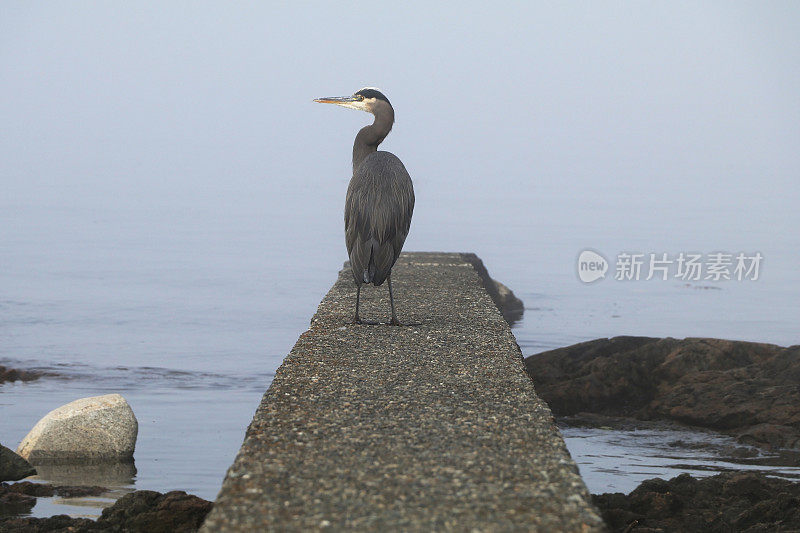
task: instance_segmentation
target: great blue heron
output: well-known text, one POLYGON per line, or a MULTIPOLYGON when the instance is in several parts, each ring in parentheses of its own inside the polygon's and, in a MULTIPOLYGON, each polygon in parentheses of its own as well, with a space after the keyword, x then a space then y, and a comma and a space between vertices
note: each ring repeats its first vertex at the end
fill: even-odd
POLYGON ((401 325, 396 316, 392 293, 391 270, 399 255, 409 231, 415 200, 411 178, 400 159, 390 152, 376 150, 389 133, 394 122, 394 110, 385 95, 375 88, 363 88, 351 96, 320 98, 314 101, 321 103, 328 103, 372 113, 375 117, 374 123, 361 129, 356 136, 353 148, 353 174, 348 187, 344 212, 346 245, 357 290, 355 323, 376 323, 359 318, 359 306, 361 285, 365 283, 379 286, 387 279, 390 299, 392 325, 401 325))

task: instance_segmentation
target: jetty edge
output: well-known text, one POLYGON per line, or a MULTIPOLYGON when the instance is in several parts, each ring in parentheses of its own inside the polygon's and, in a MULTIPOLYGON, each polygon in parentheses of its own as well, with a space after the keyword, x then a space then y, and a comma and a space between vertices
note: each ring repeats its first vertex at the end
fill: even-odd
MULTIPOLYGON (((356 292, 349 267, 342 270, 305 331, 277 371, 256 412, 235 461, 229 469, 213 509, 200 530, 204 532, 251 531, 397 531, 605 531, 605 527, 554 422, 550 409, 537 395, 512 332, 487 291, 473 253, 402 253, 392 273, 399 319, 416 326, 356 325, 351 322, 356 292)), ((387 287, 362 289, 362 317, 389 320, 387 287)))

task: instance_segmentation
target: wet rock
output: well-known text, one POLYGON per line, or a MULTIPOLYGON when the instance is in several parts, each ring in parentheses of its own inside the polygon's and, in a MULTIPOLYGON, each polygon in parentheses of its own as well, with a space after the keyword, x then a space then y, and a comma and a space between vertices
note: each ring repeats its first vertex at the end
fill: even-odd
POLYGON ((658 479, 646 480, 630 494, 612 493, 593 495, 593 502, 599 509, 611 531, 698 531, 719 532, 742 531, 800 531, 800 484, 768 477, 761 473, 738 472, 720 474, 712 477, 699 479, 683 474, 669 481, 658 479))
POLYGON ((774 449, 800 446, 800 353, 800 346, 785 348, 768 344, 701 338, 684 339, 637 337, 618 337, 591 341, 531 356, 526 359, 526 367, 539 393, 558 417, 586 412, 609 416, 624 416, 650 420, 665 419, 724 432, 739 437, 741 442, 774 449))
POLYGON ((107 488, 98 486, 55 486, 54 489, 55 495, 64 498, 80 498, 90 496, 99 496, 109 491, 107 488))
POLYGON ((35 497, 48 497, 59 496, 65 498, 72 498, 90 496, 98 496, 108 492, 108 488, 97 486, 66 486, 29 482, 28 481, 11 484, 4 484, 4 488, 7 492, 25 495, 35 497))
POLYGON ((510 324, 521 318, 524 312, 524 304, 509 288, 502 283, 496 280, 492 280, 496 287, 497 293, 497 299, 495 302, 501 312, 510 324))
MULTIPOLYGON (((11 490, 9 485, 5 483, 0 483, 0 517, 17 515, 29 513, 37 501, 35 497, 11 490)), ((2 526, 0 523, 0 531, 2 531, 2 526)))
POLYGON ((102 531, 93 520, 82 518, 72 518, 67 515, 58 515, 47 518, 17 517, 13 518, 0 519, 0 532, 6 533, 46 533, 89 532, 102 531))
POLYGON ((50 485, 42 483, 23 482, 6 485, 7 491, 34 497, 51 497, 55 495, 55 488, 50 485))
POLYGON ((122 528, 124 531, 156 533, 186 532, 197 531, 214 504, 182 491, 174 491, 163 494, 152 491, 136 491, 121 498, 111 507, 104 510, 98 522, 101 526, 108 524, 122 528))
POLYGON ((0 444, 0 481, 15 481, 36 474, 36 470, 24 459, 8 448, 0 444))
POLYGON ((131 408, 122 396, 117 393, 108 395, 79 399, 52 411, 39 421, 23 440, 17 451, 24 458, 34 465, 41 464, 90 463, 132 460, 138 431, 138 423, 131 408))
POLYGON ((2 365, 0 365, 0 383, 18 381, 30 381, 35 380, 41 377, 43 373, 31 371, 26 371, 9 368, 2 365))
POLYGON ((512 325, 520 319, 524 313, 524 304, 508 287, 490 277, 488 271, 480 258, 473 253, 466 253, 462 255, 463 259, 472 264, 482 281, 485 289, 507 322, 512 325))
POLYGON ((737 433, 737 440, 745 444, 758 445, 772 449, 776 449, 785 447, 800 448, 800 441, 797 429, 789 426, 772 424, 758 424, 746 428, 737 433))

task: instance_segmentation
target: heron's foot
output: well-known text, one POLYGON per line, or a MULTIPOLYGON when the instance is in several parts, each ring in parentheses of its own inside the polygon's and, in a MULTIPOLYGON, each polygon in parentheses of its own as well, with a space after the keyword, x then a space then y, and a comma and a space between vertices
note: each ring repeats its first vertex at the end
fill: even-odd
POLYGON ((393 317, 389 323, 389 325, 396 326, 407 327, 418 326, 422 324, 418 322, 410 323, 402 323, 395 317, 393 317))
POLYGON ((367 325, 380 325, 381 323, 377 321, 367 320, 356 317, 354 321, 354 324, 367 325))

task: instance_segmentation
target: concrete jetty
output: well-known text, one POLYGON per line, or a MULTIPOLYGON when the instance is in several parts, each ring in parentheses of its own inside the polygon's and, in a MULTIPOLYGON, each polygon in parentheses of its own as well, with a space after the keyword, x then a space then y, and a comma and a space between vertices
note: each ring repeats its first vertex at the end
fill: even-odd
MULTIPOLYGON (((349 269, 342 270, 334 286, 322 301, 308 331, 303 333, 277 372, 253 418, 234 464, 230 467, 219 496, 201 531, 601 531, 605 529, 546 404, 537 397, 516 341, 486 289, 487 280, 474 254, 443 253, 404 253, 392 273, 399 320, 417 325, 404 327, 352 325, 355 289, 349 269)), ((362 289, 362 318, 389 320, 388 296, 386 287, 362 289)))

